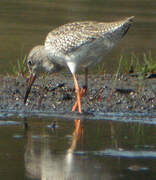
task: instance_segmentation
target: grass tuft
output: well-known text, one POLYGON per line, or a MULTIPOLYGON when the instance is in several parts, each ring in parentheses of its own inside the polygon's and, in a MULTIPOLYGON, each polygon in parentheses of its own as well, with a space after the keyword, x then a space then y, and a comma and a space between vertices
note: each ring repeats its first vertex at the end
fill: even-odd
POLYGON ((28 68, 26 62, 26 57, 27 56, 21 57, 17 59, 17 63, 10 66, 13 68, 10 70, 10 74, 14 76, 20 76, 25 77, 28 72, 28 68))
POLYGON ((137 55, 133 53, 130 57, 124 56, 122 54, 121 58, 123 59, 121 67, 121 69, 120 73, 124 74, 125 73, 139 73, 141 74, 139 75, 146 76, 147 74, 156 73, 156 57, 154 56, 152 56, 151 52, 147 52, 149 53, 144 53, 141 55, 137 55))
MULTIPOLYGON (((134 53, 133 53, 129 55, 120 55, 119 61, 120 67, 120 71, 117 73, 121 74, 138 73, 142 76, 146 76, 147 74, 156 73, 156 56, 153 56, 150 50, 148 53, 143 53, 142 55, 138 55, 134 53)), ((97 74, 102 74, 109 73, 111 72, 106 70, 108 69, 109 71, 110 69, 111 68, 113 72, 112 73, 114 72, 116 68, 115 67, 113 63, 113 61, 111 64, 107 65, 106 66, 105 62, 100 62, 102 63, 99 63, 95 66, 93 66, 90 68, 92 73, 97 74)))

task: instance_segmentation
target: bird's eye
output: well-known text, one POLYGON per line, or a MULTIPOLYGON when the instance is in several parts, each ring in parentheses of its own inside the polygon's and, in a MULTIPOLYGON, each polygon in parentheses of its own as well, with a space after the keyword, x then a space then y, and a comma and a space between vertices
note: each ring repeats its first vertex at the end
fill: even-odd
POLYGON ((32 65, 32 61, 29 60, 28 63, 30 65, 32 65))

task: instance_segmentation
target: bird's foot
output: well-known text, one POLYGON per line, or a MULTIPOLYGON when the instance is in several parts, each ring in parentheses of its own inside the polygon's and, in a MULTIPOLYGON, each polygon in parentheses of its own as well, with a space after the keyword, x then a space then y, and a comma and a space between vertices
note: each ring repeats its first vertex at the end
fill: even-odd
MULTIPOLYGON (((83 88, 80 88, 80 101, 84 95, 85 95, 87 91, 87 87, 84 86, 83 88)), ((73 106, 72 110, 73 112, 77 110, 76 109, 78 108, 78 99, 73 106)))

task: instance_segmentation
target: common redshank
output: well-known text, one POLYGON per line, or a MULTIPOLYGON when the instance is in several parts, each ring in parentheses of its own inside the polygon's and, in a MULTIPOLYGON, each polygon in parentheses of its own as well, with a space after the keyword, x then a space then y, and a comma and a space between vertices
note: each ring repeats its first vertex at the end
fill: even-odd
POLYGON ((132 23, 133 16, 131 17, 125 18, 121 20, 113 22, 101 22, 89 21, 68 23, 57 28, 48 33, 47 37, 46 37, 44 46, 38 46, 32 49, 28 56, 27 61, 28 66, 31 74, 30 76, 29 83, 24 99, 24 103, 26 103, 32 85, 39 73, 43 71, 46 71, 51 73, 55 71, 59 71, 61 67, 65 66, 68 67, 73 76, 76 93, 77 99, 76 104, 71 111, 75 111, 75 110, 78 105, 78 110, 81 114, 82 110, 81 105, 81 99, 83 95, 83 90, 79 87, 76 75, 77 69, 84 68, 87 73, 87 68, 91 65, 96 64, 103 60, 105 55, 110 52, 113 47, 118 43, 127 32, 132 23))

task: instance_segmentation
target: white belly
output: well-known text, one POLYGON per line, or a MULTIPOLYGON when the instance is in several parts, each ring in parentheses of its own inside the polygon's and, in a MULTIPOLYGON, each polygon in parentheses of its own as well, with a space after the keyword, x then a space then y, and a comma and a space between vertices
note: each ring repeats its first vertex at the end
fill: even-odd
POLYGON ((69 53, 65 53, 60 51, 57 51, 49 42, 45 43, 45 48, 51 61, 52 61, 59 64, 64 66, 68 66, 71 72, 74 73, 75 73, 78 68, 83 67, 87 67, 93 64, 95 64, 104 59, 102 58, 114 47, 114 43, 110 41, 111 40, 104 38, 104 39, 102 38, 88 44, 86 44, 69 53))

